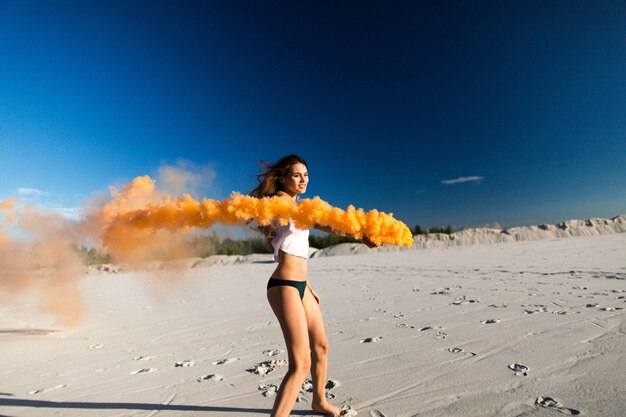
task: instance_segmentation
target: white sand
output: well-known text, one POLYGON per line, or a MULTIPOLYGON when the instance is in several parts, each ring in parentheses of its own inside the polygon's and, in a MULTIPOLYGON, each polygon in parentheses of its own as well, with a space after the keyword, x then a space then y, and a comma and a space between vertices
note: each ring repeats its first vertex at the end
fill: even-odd
MULTIPOLYGON (((328 377, 340 384, 329 391, 337 405, 351 405, 361 416, 386 417, 433 416, 554 416, 576 410, 587 416, 623 416, 626 405, 626 312, 626 233, 608 235, 507 243, 316 258, 310 260, 310 281, 319 294, 331 345, 328 377), (560 402, 556 409, 537 406, 537 397, 550 397, 560 402), (515 371, 508 366, 517 363, 528 368, 527 375, 515 371)), ((22 306, 0 306, 0 416, 268 416, 275 397, 262 394, 279 385, 286 368, 280 366, 265 376, 246 371, 265 361, 287 359, 280 329, 265 298, 265 284, 275 265, 269 263, 249 263, 159 272, 159 276, 137 273, 91 274, 82 281, 82 290, 89 307, 80 327, 70 330, 58 329, 25 300, 22 306), (279 349, 277 357, 263 352, 279 349)), ((308 411, 311 394, 304 392, 291 415, 318 415, 308 411)))

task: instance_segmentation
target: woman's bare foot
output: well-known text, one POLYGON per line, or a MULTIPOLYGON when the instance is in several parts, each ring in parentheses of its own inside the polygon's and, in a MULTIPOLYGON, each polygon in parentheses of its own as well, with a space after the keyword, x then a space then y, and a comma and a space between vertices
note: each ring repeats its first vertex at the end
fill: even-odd
POLYGON ((342 410, 341 408, 336 406, 332 405, 326 401, 318 402, 314 401, 312 404, 312 409, 316 411, 322 412, 335 416, 339 416, 342 410))

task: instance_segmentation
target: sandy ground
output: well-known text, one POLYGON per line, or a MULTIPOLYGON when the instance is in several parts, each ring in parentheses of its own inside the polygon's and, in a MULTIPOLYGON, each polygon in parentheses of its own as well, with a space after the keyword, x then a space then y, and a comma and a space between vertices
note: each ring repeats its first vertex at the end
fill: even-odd
MULTIPOLYGON (((610 235, 317 258, 310 260, 310 281, 319 294, 330 342, 328 395, 337 405, 351 405, 360 416, 385 417, 432 416, 554 416, 564 414, 611 417, 624 415, 626 407, 626 302, 626 233, 610 235)), ((269 415, 274 399, 271 385, 278 386, 286 370, 286 352, 280 329, 265 298, 265 284, 275 265, 269 262, 151 273, 92 274, 82 279, 81 288, 88 308, 80 326, 71 330, 56 327, 51 319, 39 315, 27 299, 18 306, 0 306, 0 416, 244 416, 269 415)), ((304 389, 291 415, 320 415, 310 411, 311 393, 304 389)))

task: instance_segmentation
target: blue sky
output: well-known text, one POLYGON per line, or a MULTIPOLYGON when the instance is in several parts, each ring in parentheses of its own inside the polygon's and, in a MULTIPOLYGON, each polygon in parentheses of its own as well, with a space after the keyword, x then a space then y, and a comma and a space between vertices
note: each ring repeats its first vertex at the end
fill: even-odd
POLYGON ((470 226, 498 223, 507 226, 557 222, 568 218, 609 217, 626 212, 626 5, 623 1, 459 2, 324 2, 230 1, 226 2, 100 1, 1 1, 0 9, 0 199, 14 195, 52 207, 71 209, 95 192, 106 192, 108 185, 120 185, 141 174, 155 175, 160 166, 181 164, 211 170, 215 177, 198 189, 198 195, 224 199, 232 191, 251 191, 261 159, 272 161, 292 152, 308 160, 311 180, 307 196, 317 195, 337 206, 353 205, 390 212, 408 224, 470 226))

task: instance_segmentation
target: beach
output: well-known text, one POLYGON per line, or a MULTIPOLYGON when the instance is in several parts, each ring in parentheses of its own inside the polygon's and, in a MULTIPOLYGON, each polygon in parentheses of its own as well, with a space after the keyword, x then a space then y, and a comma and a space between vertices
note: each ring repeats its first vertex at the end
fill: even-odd
MULTIPOLYGON (((321 298, 321 307, 330 343, 327 395, 336 405, 352 407, 360 416, 385 417, 438 416, 553 416, 561 414, 612 417, 622 416, 626 405, 626 233, 394 251, 368 251, 355 255, 315 257, 309 260, 309 281, 321 298)), ((261 255, 250 263, 111 273, 92 271, 79 282, 86 309, 79 325, 65 329, 37 311, 34 300, 24 297, 19 303, 0 306, 0 416, 268 416, 286 368, 287 355, 280 328, 266 300, 265 285, 276 264, 261 255)), ((310 410, 311 393, 306 382, 291 415, 320 415, 310 410)))

